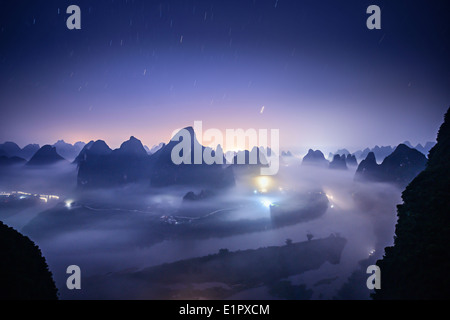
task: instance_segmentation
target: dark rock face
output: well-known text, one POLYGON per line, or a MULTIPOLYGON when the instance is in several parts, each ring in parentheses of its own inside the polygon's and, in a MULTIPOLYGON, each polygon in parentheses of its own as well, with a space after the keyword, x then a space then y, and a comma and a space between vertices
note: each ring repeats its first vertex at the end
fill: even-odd
POLYGON ((372 298, 377 299, 450 299, 450 277, 449 273, 450 261, 450 217, 449 213, 450 203, 450 110, 446 113, 444 122, 439 131, 436 145, 429 151, 429 159, 425 170, 420 173, 406 188, 402 194, 403 204, 398 206, 398 222, 396 226, 394 246, 385 248, 385 256, 376 263, 381 268, 381 289, 376 291, 372 298))
POLYGON ((390 182, 402 187, 406 186, 419 173, 424 169, 427 161, 426 157, 418 151, 410 148, 403 144, 400 144, 394 151, 392 154, 385 158, 381 165, 376 164, 375 156, 373 152, 369 153, 366 159, 361 162, 355 174, 355 179, 360 180, 365 180, 383 182, 390 182))
POLYGON ((56 148, 49 145, 44 145, 46 146, 41 147, 30 160, 30 161, 26 164, 31 166, 33 165, 37 165, 42 166, 55 164, 66 160, 57 153, 56 148))
POLYGON ((308 153, 305 156, 302 161, 302 165, 311 165, 324 166, 328 166, 329 162, 325 159, 324 154, 319 150, 315 150, 309 149, 308 153))
POLYGON ((0 222, 0 300, 57 300, 57 290, 50 271, 48 270, 48 266, 40 250, 29 238, 22 235, 18 232, 0 222))
POLYGON ((346 157, 345 155, 339 156, 341 155, 337 154, 335 156, 334 154, 333 160, 329 165, 329 169, 347 170, 346 157))

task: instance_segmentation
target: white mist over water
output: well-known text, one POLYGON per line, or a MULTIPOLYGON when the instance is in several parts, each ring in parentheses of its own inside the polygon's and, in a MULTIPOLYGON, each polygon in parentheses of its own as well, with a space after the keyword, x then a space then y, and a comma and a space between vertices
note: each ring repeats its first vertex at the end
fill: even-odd
MULTIPOLYGON (((295 283, 302 283, 314 290, 313 299, 332 298, 358 266, 359 261, 368 258, 370 254, 381 257, 385 246, 392 245, 396 216, 396 205, 401 202, 401 190, 387 184, 353 182, 354 170, 340 171, 291 164, 290 166, 282 166, 278 175, 273 178, 267 188, 287 190, 291 192, 305 192, 319 188, 327 194, 330 204, 325 214, 313 220, 282 228, 218 238, 165 240, 157 243, 140 243, 135 231, 145 222, 165 214, 173 214, 182 203, 182 196, 189 190, 199 193, 199 189, 181 188, 147 189, 138 187, 127 190, 99 190, 83 193, 85 198, 98 199, 109 204, 101 211, 91 210, 79 219, 86 219, 85 223, 56 226, 57 233, 42 226, 37 237, 31 238, 41 249, 53 274, 62 299, 85 298, 102 298, 95 293, 83 292, 69 292, 65 287, 67 265, 75 264, 81 267, 84 281, 89 281, 90 277, 128 270, 137 270, 147 267, 217 253, 222 247, 233 251, 272 246, 282 246, 288 238, 295 242, 306 241, 308 233, 314 235, 314 239, 324 238, 336 233, 348 240, 338 265, 325 264, 319 269, 289 278, 295 283), (319 280, 332 279, 329 284, 314 286, 319 280)), ((226 191, 218 192, 218 196, 187 204, 190 208, 226 207, 251 201, 255 205, 241 207, 229 214, 226 218, 233 221, 244 219, 251 221, 270 217, 270 209, 260 200, 277 201, 263 192, 253 193, 259 186, 247 177, 238 176, 236 188, 226 191)), ((51 191, 57 194, 58 190, 63 194, 76 200, 77 193, 73 191, 74 167, 67 167, 56 171, 48 171, 38 169, 30 174, 23 173, 7 180, 10 185, 39 192, 39 184, 42 183, 42 193, 51 191)), ((43 206, 39 205, 22 211, 1 220, 20 231, 42 210, 51 209, 51 205, 43 206)), ((69 209, 60 214, 72 214, 69 209)), ((8 184, 4 183, 2 187, 7 188, 8 184)), ((51 224, 60 222, 46 221, 51 224)))

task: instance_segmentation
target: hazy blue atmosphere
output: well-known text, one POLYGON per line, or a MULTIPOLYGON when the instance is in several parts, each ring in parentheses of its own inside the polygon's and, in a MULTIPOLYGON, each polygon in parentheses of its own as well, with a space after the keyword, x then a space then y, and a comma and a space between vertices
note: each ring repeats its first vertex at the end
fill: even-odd
MULTIPOLYGON (((56 285, 61 299, 369 299, 374 290, 368 290, 366 266, 376 264, 396 241, 412 244, 417 230, 422 231, 418 246, 391 259, 418 256, 414 267, 435 254, 446 262, 446 237, 429 244, 424 240, 447 233, 443 212, 448 214, 449 154, 448 124, 441 125, 450 104, 450 11, 447 1, 182 0, 0 1, 0 223, 0 234, 16 239, 0 242, 0 261, 5 255, 12 274, 20 273, 11 257, 37 259, 55 299, 56 285), (244 130, 228 144, 202 136, 208 128, 225 135, 228 129, 279 131, 279 141, 270 136, 269 145, 246 138, 244 130), (68 265, 80 266, 82 290, 69 290, 66 285, 68 265), (66 7, 75 4, 81 9, 81 29, 68 30, 66 7), (381 29, 367 29, 367 6, 375 4, 381 9, 381 29), (234 160, 226 163, 193 162, 198 150, 220 159, 234 160), (172 136, 184 132, 189 150, 180 151, 172 136), (274 175, 262 172, 276 162, 274 175), (432 216, 438 222, 417 224, 432 216), (180 165, 173 157, 188 159, 180 165), (18 248, 25 242, 27 252, 18 248), (200 131, 195 121, 203 122, 200 131)), ((27 288, 15 287, 15 276, 8 276, 8 285, 27 298, 27 288)), ((0 284, 0 301, 8 290, 0 284)), ((19 274, 17 279, 31 282, 19 274)), ((412 292, 405 284, 401 290, 412 292)))
POLYGON ((68 1, 2 1, 0 13, 0 102, 2 115, 0 119, 0 142, 14 141, 22 147, 28 143, 51 144, 62 138, 69 143, 101 139, 115 148, 132 134, 150 146, 167 140, 174 129, 192 125, 194 120, 203 120, 205 128, 281 128, 281 146, 298 152, 307 148, 339 147, 358 148, 397 144, 409 139, 414 145, 433 140, 449 100, 450 65, 448 12, 445 1, 378 1, 382 14, 382 30, 366 29, 366 9, 372 1, 298 1, 278 0, 256 1, 80 1, 75 4, 80 6, 82 19, 81 30, 67 30, 66 25, 68 1))

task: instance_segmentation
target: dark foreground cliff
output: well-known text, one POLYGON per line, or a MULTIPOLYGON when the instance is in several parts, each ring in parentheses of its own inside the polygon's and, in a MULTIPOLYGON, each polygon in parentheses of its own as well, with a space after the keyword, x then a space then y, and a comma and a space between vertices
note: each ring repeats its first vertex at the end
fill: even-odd
POLYGON ((5 225, 0 220, 0 300, 53 300, 57 299, 57 290, 46 262, 39 249, 29 238, 24 236, 15 230, 5 225))
POLYGON ((450 111, 447 111, 444 122, 439 131, 436 144, 429 153, 429 158, 426 169, 422 172, 407 186, 402 195, 404 204, 398 206, 398 222, 396 226, 394 247, 385 248, 385 256, 376 263, 381 268, 381 288, 373 295, 373 299, 450 299, 450 293, 450 188, 450 111))

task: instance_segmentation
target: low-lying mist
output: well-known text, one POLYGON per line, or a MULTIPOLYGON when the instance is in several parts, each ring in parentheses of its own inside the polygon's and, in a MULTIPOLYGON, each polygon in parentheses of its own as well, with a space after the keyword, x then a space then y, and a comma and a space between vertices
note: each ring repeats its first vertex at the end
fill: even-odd
MULTIPOLYGON (((384 247, 392 245, 396 216, 396 205, 401 202, 401 190, 389 184, 357 182, 353 179, 355 169, 333 170, 301 165, 294 161, 282 166, 276 176, 261 177, 245 174, 245 170, 235 170, 236 186, 228 189, 208 190, 186 186, 152 188, 148 185, 128 185, 111 189, 80 190, 76 188, 76 165, 67 164, 44 168, 16 168, 1 171, 0 192, 21 191, 34 194, 57 195, 59 199, 33 203, 25 206, 4 206, 0 211, 0 220, 28 236, 39 246, 49 265, 63 299, 135 298, 133 272, 147 267, 216 253, 223 248, 233 251, 285 245, 286 238, 296 242, 306 241, 309 233, 315 240, 334 234, 347 239, 339 264, 334 265, 326 263, 319 268, 290 278, 293 284, 304 284, 314 292, 312 299, 332 299, 354 271, 359 268, 358 262, 371 256, 377 258, 382 256, 384 247), (279 225, 273 225, 271 210, 272 206, 307 206, 309 199, 305 196, 313 192, 322 192, 327 202, 326 210, 307 219, 279 225), (69 291, 66 287, 66 267, 74 264, 80 266, 82 273, 82 290, 69 291), (128 289, 111 294, 111 287, 128 289), (193 199, 182 199, 191 190, 194 194, 193 199)), ((270 298, 265 289, 242 292, 237 298, 270 298)), ((368 290, 358 298, 369 299, 368 290)))

